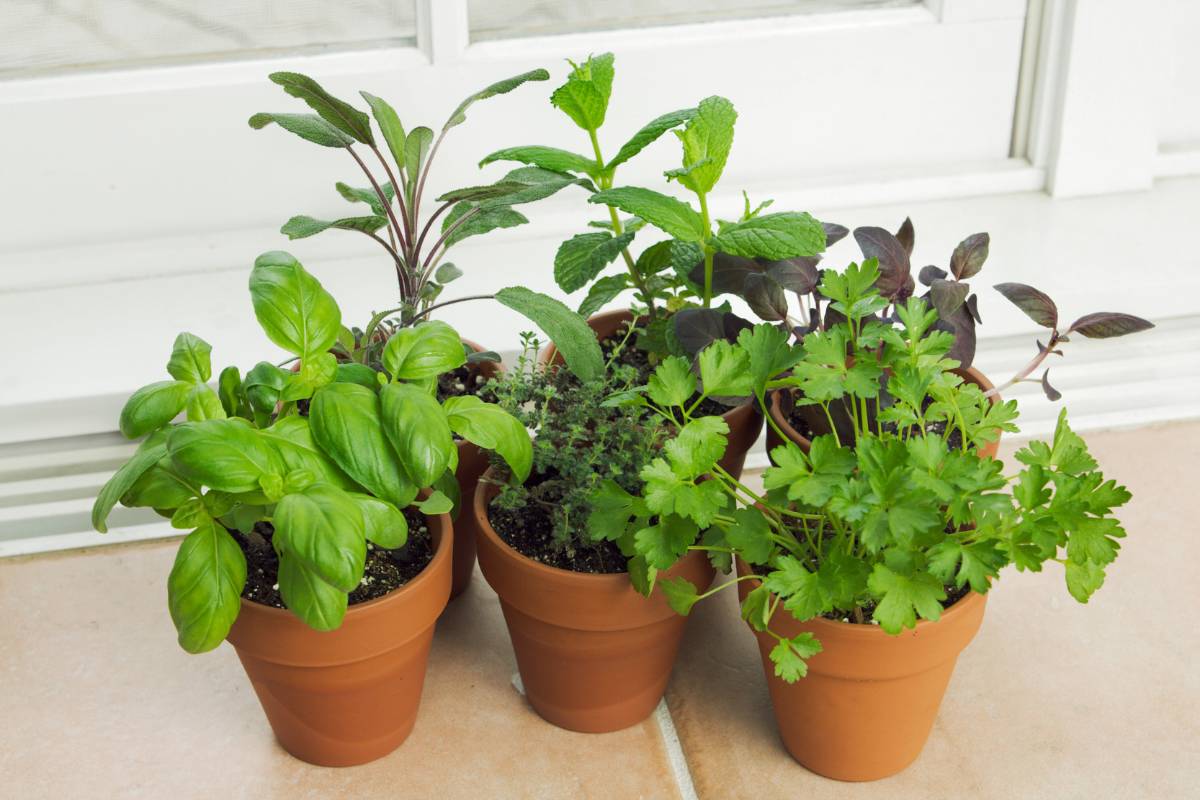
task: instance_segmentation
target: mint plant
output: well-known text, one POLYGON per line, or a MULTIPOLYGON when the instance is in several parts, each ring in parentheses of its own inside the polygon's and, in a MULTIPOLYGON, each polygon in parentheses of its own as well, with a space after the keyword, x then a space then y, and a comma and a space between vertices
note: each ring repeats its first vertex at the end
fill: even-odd
POLYGON ((541 199, 573 184, 591 185, 560 171, 533 166, 515 169, 493 184, 460 188, 444 193, 431 202, 425 197, 428 178, 440 146, 448 132, 466 120, 466 111, 477 101, 507 93, 527 82, 548 80, 547 71, 537 69, 497 82, 469 96, 457 106, 436 135, 430 127, 418 126, 406 131, 395 109, 385 99, 360 91, 378 128, 378 136, 367 113, 330 94, 309 76, 281 71, 268 76, 289 94, 303 101, 316 113, 258 113, 249 118, 250 127, 260 129, 272 123, 314 144, 345 151, 367 179, 369 187, 356 187, 339 181, 334 188, 345 201, 366 204, 369 214, 331 219, 294 215, 280 230, 291 239, 306 238, 328 230, 344 230, 367 235, 386 252, 394 268, 399 291, 399 305, 377 314, 360 334, 361 343, 381 342, 385 337, 374 337, 379 326, 386 318, 399 314, 395 328, 413 324, 440 307, 467 300, 486 299, 490 295, 478 295, 437 302, 446 285, 462 275, 462 270, 444 259, 451 247, 470 237, 528 222, 513 206, 541 199), (368 166, 373 157, 379 167, 368 166))
POLYGON ((597 494, 589 525, 594 535, 627 542, 649 566, 651 580, 690 550, 706 550, 717 567, 727 572, 735 556, 743 563, 742 574, 703 593, 682 578, 659 582, 675 610, 686 615, 698 600, 744 581, 753 585, 741 606, 747 623, 779 640, 771 655, 777 675, 791 683, 807 674, 806 659, 822 649, 812 632, 789 638, 772 631, 771 620, 780 610, 800 621, 823 617, 850 623, 875 623, 891 635, 915 626, 919 618, 936 622, 945 608, 970 591, 986 594, 1005 566, 1039 572, 1048 561, 1063 565, 1068 593, 1083 603, 1101 586, 1126 534, 1113 511, 1131 498, 1127 490, 1106 478, 1062 412, 1051 442, 1032 441, 1015 455, 1022 468, 1006 475, 1001 461, 979 455, 979 448, 1005 432, 1018 432, 1016 401, 998 402, 954 373, 953 333, 937 329, 938 309, 914 295, 901 301, 879 291, 889 285, 874 258, 839 273, 826 270, 817 289, 841 317, 795 343, 784 329, 764 323, 741 332, 735 345, 720 339, 700 353, 700 384, 683 358, 667 358, 643 387, 611 398, 610 403, 648 409, 676 432, 645 470, 640 493, 608 482, 597 494), (752 393, 764 409, 767 392, 784 386, 799 389, 802 400, 830 416, 835 403, 847 409, 851 428, 844 438, 830 418, 830 433, 816 436, 807 450, 784 437, 763 477, 764 494, 752 490, 716 465, 726 445, 722 419, 692 416, 695 393, 752 393), (886 325, 877 315, 892 306, 900 325, 886 325))
POLYGON ((567 294, 589 287, 579 313, 589 315, 631 288, 646 312, 646 338, 638 346, 661 355, 680 350, 666 319, 685 308, 710 307, 714 296, 714 259, 718 253, 751 258, 783 259, 813 256, 825 250, 825 233, 820 224, 805 212, 763 213, 770 201, 752 208, 747 197, 741 216, 735 221, 716 220, 708 203, 724 170, 731 149, 737 114, 730 100, 716 96, 703 99, 696 107, 669 112, 649 122, 606 160, 599 137, 607 113, 614 75, 614 56, 609 52, 573 65, 566 82, 552 93, 551 102, 588 135, 590 155, 541 146, 510 147, 487 156, 480 165, 508 159, 566 173, 593 183, 589 202, 607 207, 608 218, 588 223, 595 230, 578 234, 561 245, 555 259, 555 280, 567 294), (696 198, 696 206, 650 188, 620 185, 616 180, 617 169, 669 130, 675 133, 682 147, 681 166, 665 171, 667 181, 676 181, 696 198), (636 236, 649 228, 664 236, 635 257, 630 248, 636 236), (623 261, 624 272, 599 277, 618 256, 623 261))
POLYGON ((440 404, 435 396, 436 376, 461 366, 466 357, 459 335, 445 323, 427 320, 396 331, 383 348, 381 372, 354 361, 339 362, 331 350, 339 341, 351 348, 337 302, 292 255, 275 251, 258 257, 248 282, 255 315, 268 338, 300 361, 294 372, 263 361, 242 378, 236 366, 223 369, 213 390, 210 344, 186 332, 177 337, 167 367, 172 380, 153 383, 136 391, 120 413, 120 429, 129 439, 145 437, 133 456, 103 487, 92 508, 93 526, 106 533, 108 514, 115 505, 151 507, 180 529, 190 531, 182 542, 168 581, 168 605, 183 649, 199 653, 219 646, 237 617, 247 574, 246 557, 230 531, 251 532, 258 523, 271 522, 279 567, 278 588, 287 607, 314 630, 339 628, 347 609, 348 596, 362 581, 368 545, 391 550, 405 545, 408 527, 402 509, 414 505, 428 515, 449 511, 457 494, 455 434, 501 455, 518 479, 528 475, 532 456, 528 435, 522 424, 499 407, 472 396, 453 397, 440 404), (421 488, 434 489, 425 501, 415 502, 421 488))

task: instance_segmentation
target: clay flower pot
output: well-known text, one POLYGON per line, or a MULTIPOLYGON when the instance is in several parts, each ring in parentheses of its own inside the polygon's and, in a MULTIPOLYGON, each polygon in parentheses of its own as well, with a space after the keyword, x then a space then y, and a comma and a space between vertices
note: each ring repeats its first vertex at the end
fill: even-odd
POLYGON ((452 523, 448 515, 427 517, 435 550, 430 564, 409 583, 382 598, 349 607, 341 627, 330 632, 316 632, 287 611, 243 599, 239 616, 227 638, 233 644, 280 744, 296 758, 321 766, 348 766, 369 762, 390 753, 406 739, 415 724, 435 624, 449 598, 453 543, 452 523))
MULTIPOLYGON (((460 489, 460 500, 459 513, 454 522, 453 574, 451 600, 461 594, 469 585, 476 559, 476 547, 477 531, 471 511, 474 492, 479 478, 489 466, 489 456, 475 444, 460 438, 457 442, 458 464, 455 475, 460 489)), ((504 369, 500 363, 484 361, 475 365, 475 373, 487 380, 497 376, 504 369)), ((464 343, 476 352, 482 352, 486 349, 471 340, 463 339, 464 343)))
MULTIPOLYGON (((481 571, 500 598, 527 699, 539 716, 560 727, 579 732, 609 732, 633 726, 651 714, 663 695, 688 620, 671 610, 659 588, 647 599, 633 588, 626 573, 586 574, 554 568, 529 559, 504 542, 489 523, 487 509, 497 490, 486 473, 475 496, 474 512, 479 529, 478 552, 481 571)), ((713 570, 703 552, 695 551, 684 558, 662 577, 684 576, 702 591, 712 582, 713 570)))
MULTIPOLYGON (((736 478, 740 478, 748 451, 757 440, 763 426, 763 419, 756 404, 751 401, 721 414, 729 427, 728 442, 725 454, 720 461, 720 466, 736 478)), ((631 310, 625 309, 599 313, 587 319, 587 323, 596 332, 598 339, 602 340, 614 334, 633 319, 631 310)), ((552 342, 541 354, 540 359, 543 363, 562 362, 552 342)))
MULTIPOLYGON (((772 618, 771 629, 788 638, 807 631, 817 636, 824 650, 808 660, 808 675, 791 685, 776 677, 768 654, 777 642, 770 634, 755 632, 779 730, 786 749, 798 762, 813 772, 842 781, 874 781, 900 772, 918 757, 929 735, 960 652, 971 642, 982 622, 987 596, 971 592, 944 612, 937 622, 919 621, 915 627, 893 637, 874 625, 850 624, 819 618, 800 623, 781 607, 772 618)), ((756 587, 757 581, 742 581, 738 589, 744 593, 756 587)), ((739 560, 739 575, 749 574, 746 565, 739 560)))
MULTIPOLYGON (((803 451, 807 453, 811 444, 809 439, 794 429, 789 420, 791 395, 785 390, 774 390, 768 397, 768 408, 771 418, 775 425, 767 427, 767 454, 784 441, 774 429, 776 425, 793 442, 800 446, 803 451)), ((953 370, 966 381, 976 385, 986 392, 994 388, 992 382, 982 373, 971 366, 965 370, 953 370)), ((981 457, 995 457, 998 449, 1000 438, 978 450, 981 457)), ((814 417, 813 424, 818 434, 827 432, 828 423, 821 419, 814 417)), ((997 394, 990 397, 992 404, 1001 403, 1001 397, 997 394)))

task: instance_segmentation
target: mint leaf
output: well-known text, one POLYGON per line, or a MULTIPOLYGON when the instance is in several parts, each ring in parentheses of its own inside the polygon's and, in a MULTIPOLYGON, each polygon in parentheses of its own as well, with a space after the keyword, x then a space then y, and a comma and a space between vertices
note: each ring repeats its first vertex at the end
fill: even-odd
POLYGON ((585 298, 579 306, 578 313, 585 318, 595 313, 618 296, 622 292, 629 288, 629 277, 626 272, 601 278, 593 283, 585 298))
POLYGON ((583 130, 596 130, 603 125, 611 92, 614 73, 614 57, 611 52, 591 57, 581 64, 574 65, 565 84, 556 89, 551 96, 551 103, 565 113, 583 130))
POLYGON ((678 175, 680 183, 698 194, 707 194, 712 190, 723 172, 732 144, 737 113, 729 99, 713 95, 701 101, 694 115, 689 119, 685 128, 675 133, 683 145, 683 165, 686 174, 678 175))
POLYGON ((689 204, 670 196, 639 187, 621 187, 598 192, 589 197, 589 202, 608 205, 639 217, 677 239, 687 242, 702 242, 705 235, 703 219, 689 204))
POLYGON ((625 143, 604 168, 610 172, 617 166, 629 160, 667 131, 687 121, 695 115, 697 109, 685 109, 662 115, 641 128, 629 141, 625 143))
POLYGON ((720 252, 736 256, 780 260, 802 256, 816 256, 825 250, 825 234, 821 224, 807 213, 799 212, 782 212, 755 217, 729 226, 712 240, 712 246, 720 252))

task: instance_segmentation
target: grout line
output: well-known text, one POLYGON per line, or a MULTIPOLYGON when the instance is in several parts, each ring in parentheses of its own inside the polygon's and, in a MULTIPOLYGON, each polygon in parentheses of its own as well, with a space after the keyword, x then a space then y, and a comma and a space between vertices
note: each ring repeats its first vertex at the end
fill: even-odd
POLYGON ((664 697, 657 706, 654 715, 659 727, 664 743, 664 748, 682 800, 698 800, 698 798, 684 752, 675 726, 664 697))

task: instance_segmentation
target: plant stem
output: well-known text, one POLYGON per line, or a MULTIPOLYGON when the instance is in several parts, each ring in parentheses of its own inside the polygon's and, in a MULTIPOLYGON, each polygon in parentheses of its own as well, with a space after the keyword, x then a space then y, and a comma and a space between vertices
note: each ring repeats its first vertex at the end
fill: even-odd
POLYGON ((457 298, 429 306, 419 312, 410 320, 409 324, 413 323, 437 309, 458 303, 475 300, 492 299, 496 296, 492 294, 484 294, 480 295, 474 295, 457 298))
POLYGON ((711 222, 705 193, 697 192, 699 200, 704 230, 704 274, 703 307, 707 308, 711 307, 712 291, 713 258, 714 254, 707 242, 711 237, 711 222))
POLYGON ((382 166, 393 188, 394 197, 398 203, 404 225, 404 230, 402 235, 398 232, 402 249, 407 251, 412 240, 412 232, 403 197, 402 189, 393 173, 389 164, 377 146, 371 144, 371 148, 382 166))
MULTIPOLYGON (((373 175, 364 162, 351 146, 347 146, 346 149, 358 164, 369 180, 373 188, 384 207, 386 214, 395 230, 400 232, 401 228, 396 218, 392 206, 373 175)), ((397 257, 397 265, 400 276, 400 288, 402 298, 407 298, 405 293, 409 286, 404 271, 404 265, 397 257)))
POLYGON ((985 397, 995 396, 1029 377, 1045 360, 1052 351, 1059 340, 1059 334, 1056 329, 1052 334, 1046 347, 1023 368, 1005 383, 984 392, 985 397))

